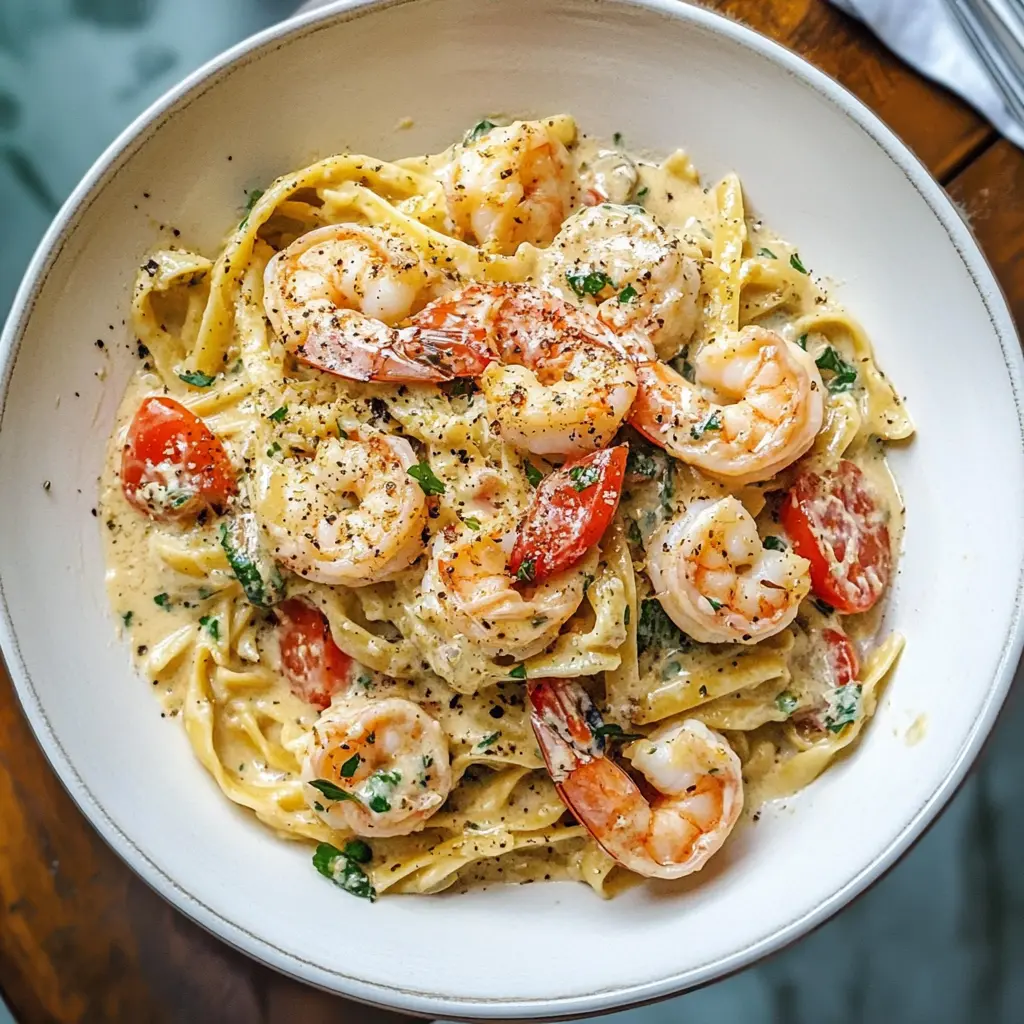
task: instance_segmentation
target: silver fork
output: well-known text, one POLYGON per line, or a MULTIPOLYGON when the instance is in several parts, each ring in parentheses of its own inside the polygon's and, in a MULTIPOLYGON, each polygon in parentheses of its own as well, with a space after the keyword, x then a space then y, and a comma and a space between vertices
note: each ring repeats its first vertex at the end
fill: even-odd
MULTIPOLYGON (((1021 40, 986 0, 945 0, 945 5, 956 21, 971 47, 982 63, 1009 110, 1020 123, 1024 124, 1024 29, 1024 20, 1017 25, 1021 35, 1021 40)), ((1012 0, 1017 10, 1011 16, 1024 15, 1024 4, 1019 0, 1012 0)))

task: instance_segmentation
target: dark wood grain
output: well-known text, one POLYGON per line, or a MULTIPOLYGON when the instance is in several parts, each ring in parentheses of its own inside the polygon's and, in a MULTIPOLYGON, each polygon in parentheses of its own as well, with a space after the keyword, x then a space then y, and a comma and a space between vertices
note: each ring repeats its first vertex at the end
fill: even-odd
MULTIPOLYGON (((396 1022, 404 1019, 339 1000, 288 980, 234 952, 171 909, 112 854, 78 812, 46 764, 27 727, 8 682, 0 670, 0 987, 22 1024, 41 1022, 194 1022, 215 1019, 223 1024, 276 1024, 280 1022, 396 1022)), ((949 191, 965 210, 1010 299, 1015 317, 1024 314, 1024 156, 1005 141, 991 145, 995 134, 964 103, 916 75, 883 50, 864 28, 819 0, 714 0, 705 4, 784 43, 839 80, 880 114, 941 180, 954 177, 949 191)))

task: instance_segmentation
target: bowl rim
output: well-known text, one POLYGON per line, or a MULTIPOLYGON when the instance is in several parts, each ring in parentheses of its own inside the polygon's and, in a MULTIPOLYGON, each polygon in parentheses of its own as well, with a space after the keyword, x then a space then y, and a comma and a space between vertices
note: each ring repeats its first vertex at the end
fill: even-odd
MULTIPOLYGON (((958 752, 931 794, 893 840, 830 897, 752 945, 698 967, 661 979, 580 996, 488 1000, 433 993, 366 981, 305 960, 252 933, 194 897, 149 858, 111 818, 77 772, 52 729, 20 651, 2 578, 0 582, 0 644, 21 708, 47 760, 78 807, 104 840, 139 877, 188 918, 256 961, 319 988, 371 1005, 423 1015, 484 1019, 516 1017, 562 1019, 629 1008, 682 993, 730 975, 793 942, 834 915, 893 866, 929 826, 957 790, 992 729, 1010 687, 1024 643, 1024 564, 1020 565, 1010 627, 983 704, 958 752)), ((18 352, 41 290, 82 216, 121 169, 164 123, 235 70, 271 49, 333 25, 423 0, 334 0, 318 8, 296 14, 222 52, 172 87, 130 123, 100 155, 61 207, 35 251, 16 294, 0 340, 0 431, 18 352)), ((1021 447, 1024 451, 1024 356, 1008 305, 989 263, 959 212, 919 158, 855 95, 792 51, 754 30, 713 11, 674 0, 615 0, 619 5, 642 8, 701 28, 760 55, 800 80, 865 133, 905 176, 942 226, 978 292, 1000 344, 1017 412, 1021 447)))

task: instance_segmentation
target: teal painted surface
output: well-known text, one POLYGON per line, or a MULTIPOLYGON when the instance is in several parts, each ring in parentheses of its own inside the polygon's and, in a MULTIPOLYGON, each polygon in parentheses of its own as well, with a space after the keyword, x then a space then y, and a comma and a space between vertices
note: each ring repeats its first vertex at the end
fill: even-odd
MULTIPOLYGON (((835 920, 777 957, 732 979, 658 1006, 602 1018, 610 1024, 682 1024, 712 1022, 755 1024, 1018 1024, 1024 1020, 1024 874, 1018 864, 1024 845, 1024 745, 1016 739, 1024 727, 1024 705, 1013 699, 978 769, 940 822, 887 878, 835 920)), ((0 252, 0 312, 6 310, 28 258, 55 210, 94 158, 139 111, 188 71, 229 44, 289 13, 293 0, 0 0, 0 210, 5 236, 0 252)), ((781 902, 800 885, 800 879, 780 876, 777 895, 781 902)), ((537 945, 543 943, 543 922, 538 922, 537 945)), ((935 700, 950 700, 954 695, 937 693, 935 700)))

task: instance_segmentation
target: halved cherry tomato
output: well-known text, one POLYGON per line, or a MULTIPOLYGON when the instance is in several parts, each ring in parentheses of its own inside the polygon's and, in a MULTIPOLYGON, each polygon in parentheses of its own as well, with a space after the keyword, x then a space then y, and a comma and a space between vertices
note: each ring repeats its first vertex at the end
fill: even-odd
POLYGON ((340 650, 332 638, 327 620, 321 611, 298 599, 289 599, 277 606, 275 611, 279 619, 278 636, 282 667, 293 694, 322 710, 330 706, 332 696, 348 686, 353 659, 340 650))
POLYGON ((834 687, 844 686, 856 679, 859 672, 859 664, 856 652, 848 636, 840 630, 832 628, 827 628, 822 631, 822 636, 825 643, 826 658, 834 687))
POLYGON ((509 564, 509 571, 524 583, 538 583, 573 566, 600 540, 611 521, 618 506, 628 451, 628 445, 619 446, 591 453, 565 465, 545 478, 537 488, 532 505, 520 526, 509 564))
POLYGON ((237 493, 234 470, 222 444, 201 419, 175 400, 164 396, 151 396, 142 401, 130 425, 122 454, 121 479, 126 498, 137 509, 155 519, 172 519, 195 515, 204 507, 224 505, 229 497, 237 493))
POLYGON ((843 614, 863 613, 876 603, 886 588, 891 574, 892 554, 885 513, 860 470, 853 462, 843 460, 835 471, 823 474, 804 472, 790 491, 781 509, 781 520, 797 553, 808 560, 814 593, 843 614))

